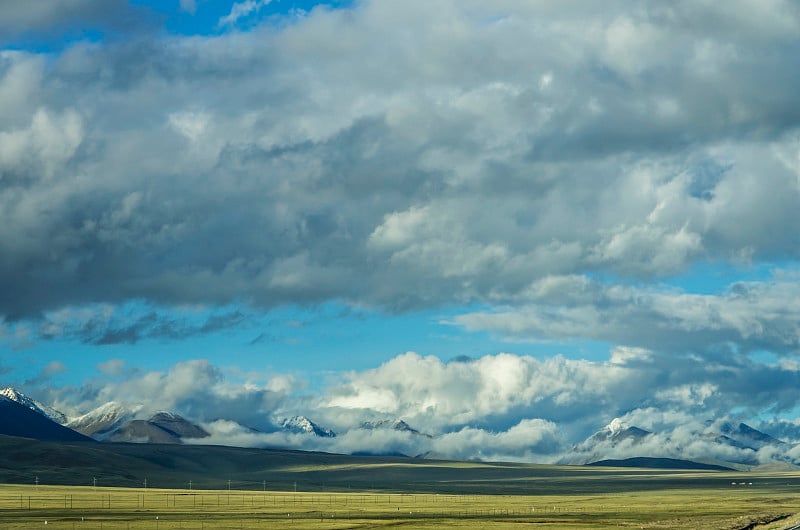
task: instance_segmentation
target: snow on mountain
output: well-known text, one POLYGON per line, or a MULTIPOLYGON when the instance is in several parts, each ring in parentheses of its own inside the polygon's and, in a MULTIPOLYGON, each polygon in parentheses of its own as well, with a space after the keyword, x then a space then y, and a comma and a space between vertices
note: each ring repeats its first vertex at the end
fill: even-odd
POLYGON ((757 451, 766 446, 777 446, 784 445, 786 443, 767 434, 757 430, 744 423, 737 424, 726 421, 720 423, 710 421, 705 424, 709 427, 704 434, 707 437, 712 437, 716 442, 733 446, 739 448, 750 449, 757 451))
POLYGON ((51 407, 43 404, 36 400, 11 387, 7 387, 0 390, 0 395, 10 400, 20 404, 38 413, 59 424, 64 424, 68 421, 66 415, 51 407))
POLYGON ((399 419, 385 419, 387 420, 369 421, 362 422, 360 427, 367 430, 388 429, 409 433, 415 435, 423 436, 428 438, 432 438, 432 436, 421 432, 413 428, 403 420, 399 419))
POLYGON ((561 459, 559 463, 572 464, 585 464, 601 460, 634 456, 651 456, 647 454, 638 454, 638 447, 654 433, 635 426, 628 425, 618 418, 614 418, 610 423, 581 442, 574 445, 571 451, 561 459))
POLYGON ((133 407, 128 407, 116 401, 112 401, 102 405, 83 415, 69 420, 65 425, 76 431, 99 440, 103 440, 116 429, 134 418, 136 413, 143 407, 139 406, 133 407))
POLYGON ((336 437, 336 433, 333 431, 317 424, 304 416, 293 416, 295 417, 285 419, 280 422, 281 428, 289 432, 301 434, 310 434, 320 437, 331 438, 336 437))
MULTIPOLYGON (((727 465, 731 464, 746 468, 768 465, 800 466, 800 445, 793 446, 743 423, 724 419, 705 421, 689 421, 684 424, 660 428, 655 433, 630 424, 616 417, 610 423, 564 453, 557 461, 564 464, 585 464, 605 460, 621 460, 635 458, 662 458, 727 465)), ((28 396, 11 387, 0 389, 0 401, 12 402, 37 415, 97 440, 106 441, 131 441, 155 443, 181 443, 185 440, 206 438, 210 435, 203 428, 176 414, 169 412, 158 412, 148 418, 143 415, 143 405, 129 406, 112 400, 80 416, 68 419, 63 413, 28 396)), ((401 419, 381 419, 362 422, 355 431, 346 434, 342 439, 363 437, 367 444, 359 451, 372 453, 369 440, 382 440, 375 443, 384 443, 390 432, 367 434, 362 431, 389 431, 411 435, 398 437, 404 440, 403 450, 407 451, 410 446, 427 448, 440 439, 418 431, 401 419), (426 438, 431 441, 421 446, 412 440, 422 441, 426 438)), ((276 420, 275 425, 285 432, 330 439, 338 436, 335 432, 314 422, 304 415, 276 420)), ((383 448, 378 451, 384 454, 387 449, 383 448)), ((251 434, 260 434, 254 429, 251 434)))
POLYGON ((582 442, 574 445, 571 451, 561 459, 561 463, 582 464, 611 459, 626 459, 642 457, 672 458, 704 462, 738 464, 746 466, 758 466, 768 461, 789 462, 789 457, 785 454, 788 444, 743 423, 736 423, 720 420, 692 425, 677 426, 664 432, 653 433, 637 427, 628 425, 616 418, 611 423, 582 442))
POLYGON ((146 420, 136 419, 126 422, 118 428, 109 433, 106 440, 112 442, 159 443, 182 444, 184 439, 197 438, 204 438, 209 436, 208 432, 177 414, 162 411, 155 414, 146 420))
POLYGON ((580 450, 585 450, 593 448, 600 444, 609 445, 613 447, 624 442, 635 444, 653 433, 635 426, 629 426, 623 423, 619 418, 616 418, 602 429, 592 435, 583 442, 576 445, 575 449, 580 450))

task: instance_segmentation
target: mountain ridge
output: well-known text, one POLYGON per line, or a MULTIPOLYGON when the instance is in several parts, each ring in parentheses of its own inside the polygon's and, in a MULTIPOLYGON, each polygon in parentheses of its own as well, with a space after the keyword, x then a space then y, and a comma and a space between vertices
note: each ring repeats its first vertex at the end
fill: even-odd
POLYGON ((39 440, 63 442, 88 442, 94 440, 54 421, 45 415, 5 396, 0 396, 0 434, 39 440))
MULTIPOLYGON (((670 459, 739 469, 768 468, 796 469, 800 463, 796 447, 743 423, 724 418, 675 426, 662 432, 652 432, 614 417, 608 424, 567 450, 560 450, 552 459, 542 461, 560 464, 582 465, 605 461, 624 462, 632 458, 670 459)), ((117 401, 110 401, 82 415, 67 419, 65 415, 11 387, 0 391, 0 398, 17 405, 57 425, 62 424, 52 418, 63 420, 63 427, 99 441, 172 444, 196 443, 210 435, 206 428, 215 432, 214 443, 226 444, 214 427, 214 422, 201 426, 173 412, 163 410, 144 417, 142 405, 129 406, 117 401)), ((305 416, 264 418, 272 425, 263 431, 236 424, 254 436, 252 445, 257 446, 258 436, 268 436, 276 430, 306 436, 310 438, 289 438, 283 445, 316 448, 336 448, 349 454, 405 456, 414 455, 418 458, 447 458, 450 453, 439 444, 448 434, 436 436, 420 432, 401 418, 386 418, 361 422, 345 433, 344 442, 324 442, 339 436, 336 432, 313 421, 305 416), (385 434, 373 436, 363 431, 385 431, 385 434)), ((36 430, 20 431, 8 428, 0 433, 38 437, 36 430)), ((49 433, 42 438, 64 436, 71 440, 71 434, 49 433)), ((0 423, 10 424, 15 422, 0 415, 0 423)), ((267 441, 262 446, 270 446, 274 442, 267 441)))
POLYGON ((63 425, 67 420, 67 416, 54 408, 44 404, 9 386, 4 388, 0 389, 0 396, 20 404, 32 410, 41 414, 55 422, 63 425))

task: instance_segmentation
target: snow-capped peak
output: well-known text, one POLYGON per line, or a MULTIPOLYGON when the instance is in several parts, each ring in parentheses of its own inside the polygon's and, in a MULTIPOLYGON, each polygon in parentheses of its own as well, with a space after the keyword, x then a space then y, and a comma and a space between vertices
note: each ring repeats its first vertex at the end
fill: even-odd
POLYGON ((100 438, 134 416, 142 406, 130 408, 116 401, 110 401, 80 416, 70 419, 65 425, 88 436, 100 438))
POLYGON ((284 419, 280 424, 283 429, 293 433, 306 434, 311 434, 322 437, 334 437, 337 435, 331 430, 320 426, 304 416, 293 416, 295 417, 284 419))
POLYGON ((7 387, 0 390, 0 395, 10 400, 18 403, 44 416, 57 423, 62 424, 66 423, 67 417, 61 412, 34 399, 11 387, 7 387))
POLYGON ((623 421, 619 418, 614 418, 606 427, 612 435, 616 434, 626 429, 627 427, 623 421))
POLYGON ((114 401, 110 401, 80 416, 70 419, 69 424, 80 424, 92 421, 90 422, 108 421, 128 414, 128 410, 121 403, 114 401))
POLYGON ((431 435, 423 433, 412 427, 402 419, 396 418, 398 419, 386 419, 375 421, 365 421, 361 423, 360 428, 368 430, 376 430, 385 429, 403 432, 413 435, 417 435, 429 438, 431 438, 431 435))

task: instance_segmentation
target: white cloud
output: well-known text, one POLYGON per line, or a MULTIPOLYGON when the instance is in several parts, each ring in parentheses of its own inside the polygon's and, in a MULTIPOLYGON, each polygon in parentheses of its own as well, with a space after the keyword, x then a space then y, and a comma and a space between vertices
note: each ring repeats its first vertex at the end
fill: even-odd
POLYGON ((236 2, 232 5, 230 13, 219 19, 218 26, 233 26, 241 19, 245 18, 257 12, 271 2, 271 0, 245 0, 241 2, 236 2))
POLYGON ((623 365, 640 361, 647 362, 652 361, 654 354, 652 351, 642 348, 623 346, 618 346, 611 349, 609 363, 623 365))
POLYGON ((63 171, 62 167, 75 153, 83 138, 82 120, 75 110, 69 109, 60 116, 53 116, 47 110, 39 108, 33 116, 30 124, 27 128, 8 131, 0 131, 0 170, 12 176, 17 175, 22 178, 27 167, 32 166, 40 172, 38 178, 50 179, 59 171, 63 171))
POLYGON ((196 142, 206 130, 209 125, 210 118, 205 112, 185 111, 170 114, 168 118, 170 126, 191 141, 196 142))
POLYGON ((769 280, 736 283, 720 294, 692 294, 669 288, 606 285, 592 281, 585 277, 552 277, 534 282, 516 298, 513 308, 488 312, 469 313, 455 317, 454 322, 471 331, 489 330, 505 337, 533 339, 566 339, 578 337, 667 352, 693 352, 702 356, 717 347, 733 345, 743 352, 765 349, 780 354, 791 354, 800 350, 800 335, 794 323, 800 314, 798 284, 791 273, 787 277, 778 271, 769 280))
MULTIPOLYGON (((795 410, 796 376, 773 367, 722 361, 713 367, 701 359, 661 359, 648 352, 631 349, 615 362, 571 361, 559 358, 539 361, 531 357, 511 354, 492 355, 469 361, 445 362, 411 353, 396 357, 377 369, 331 375, 331 384, 328 388, 309 387, 300 379, 279 374, 251 374, 244 380, 202 360, 178 363, 166 371, 143 371, 127 366, 125 381, 116 376, 120 363, 108 363, 102 376, 88 381, 80 388, 50 389, 51 403, 74 416, 113 400, 125 404, 144 419, 158 410, 170 410, 202 424, 212 437, 194 442, 255 447, 280 447, 346 453, 400 454, 447 458, 547 462, 577 462, 644 455, 702 459, 715 458, 754 463, 791 458, 790 446, 764 453, 719 442, 724 422, 738 422, 729 415, 734 408, 741 411, 741 418, 772 435, 792 442, 800 438, 800 428, 790 420, 761 421, 760 416, 795 410), (614 418, 619 425, 639 427, 655 433, 646 440, 587 444, 579 443, 614 418), (281 431, 279 419, 302 414, 337 433, 334 439, 281 431), (365 429, 363 421, 403 420, 419 433, 388 428, 365 429), (662 362, 670 363, 666 373, 662 362)), ((55 364, 45 370, 45 379, 66 368, 55 364)))
POLYGON ((322 438, 305 434, 282 432, 255 432, 234 422, 219 420, 202 425, 212 436, 190 442, 235 445, 250 447, 269 447, 290 448, 352 454, 400 454, 411 456, 472 460, 552 462, 565 447, 555 424, 541 420, 524 420, 502 432, 492 432, 482 429, 466 427, 458 431, 433 438, 391 429, 354 429, 341 433, 334 438, 322 438))
MULTIPOLYGON (((677 275, 698 262, 728 263, 796 260, 798 246, 792 233, 800 191, 798 186, 795 99, 800 80, 785 53, 797 11, 780 2, 752 21, 714 5, 645 6, 631 13, 626 2, 613 2, 605 10, 521 3, 444 2, 427 17, 417 17, 422 2, 398 3, 362 2, 346 9, 317 9, 289 24, 264 23, 246 31, 224 31, 216 36, 166 37, 154 41, 77 43, 47 57, 34 53, 4 52, 0 66, 0 96, 10 109, 0 120, 0 164, 5 172, 0 191, 0 288, 19 303, 0 305, 0 313, 15 319, 91 302, 115 303, 130 296, 165 305, 245 301, 261 308, 336 300, 393 311, 465 303, 503 303, 530 284, 553 275, 606 275, 628 281, 677 275), (139 192, 135 221, 124 227, 106 227, 121 202, 139 192), (732 48, 714 72, 699 70, 694 59, 702 48, 715 56, 732 48), (784 20, 769 33, 772 18, 784 20)), ((236 2, 221 22, 227 29, 264 10, 265 1, 236 2)))
MULTIPOLYGON (((555 415, 582 414, 611 399, 630 374, 626 368, 614 365, 556 358, 539 361, 531 357, 508 354, 489 355, 472 361, 444 363, 436 357, 408 353, 394 358, 376 369, 350 375, 342 384, 332 387, 324 402, 331 409, 328 414, 335 416, 340 409, 358 410, 365 414, 375 411, 382 414, 406 419, 424 432, 439 433, 470 425, 485 425, 504 429, 521 417, 540 417, 546 411, 555 415)), ((616 398, 627 401, 623 394, 616 398)))
MULTIPOLYGON (((434 11, 422 0, 358 2, 346 9, 318 9, 287 24, 255 23, 246 31, 235 30, 265 10, 266 0, 235 2, 214 36, 167 36, 65 44, 62 52, 0 52, 0 311, 5 335, 20 345, 37 337, 74 339, 103 344, 199 334, 246 318, 226 304, 242 303, 258 310, 331 301, 390 312, 468 304, 483 308, 452 319, 468 331, 489 331, 511 340, 596 341, 613 344, 609 362, 503 354, 455 364, 414 353, 400 356, 371 371, 349 374, 344 382, 296 405, 349 429, 362 414, 405 417, 433 433, 490 440, 500 454, 514 455, 501 434, 534 418, 573 431, 598 411, 612 417, 647 404, 723 411, 741 403, 748 413, 792 410, 795 367, 754 363, 747 356, 762 349, 784 357, 798 352, 798 281, 788 273, 703 294, 644 282, 671 279, 696 266, 762 268, 775 261, 791 269, 800 257, 796 227, 800 197, 797 43, 798 8, 791 2, 679 2, 667 6, 614 1, 602 3, 442 1, 434 11), (186 324, 177 308, 199 304, 211 307, 203 324, 186 324), (142 300, 143 312, 124 311, 130 299, 142 300)), ((300 382, 282 376, 239 390, 208 364, 190 363, 104 388, 84 388, 86 404, 116 396, 143 401, 167 387, 162 405, 210 423, 236 409, 236 421, 266 424, 269 415, 291 407, 283 400, 300 382)), ((47 32, 82 20, 106 26, 125 13, 122 2, 72 0, 65 2, 6 2, 0 13, 0 37, 14 36, 20 27, 47 32)))

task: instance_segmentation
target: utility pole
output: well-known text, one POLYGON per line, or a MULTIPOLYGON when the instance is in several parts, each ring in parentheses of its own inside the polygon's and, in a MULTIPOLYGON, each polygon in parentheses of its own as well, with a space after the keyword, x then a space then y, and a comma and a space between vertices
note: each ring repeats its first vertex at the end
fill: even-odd
POLYGON ((39 482, 39 478, 37 475, 35 478, 35 484, 38 488, 39 482))
POLYGON ((231 481, 229 478, 228 483, 228 490, 230 493, 231 487, 231 481))
POLYGON ((144 478, 144 489, 147 489, 147 478, 144 478))
POLYGON ((96 489, 96 477, 93 477, 93 488, 96 489))
POLYGON ((193 481, 189 480, 189 489, 191 492, 192 488, 192 482, 193 481))

